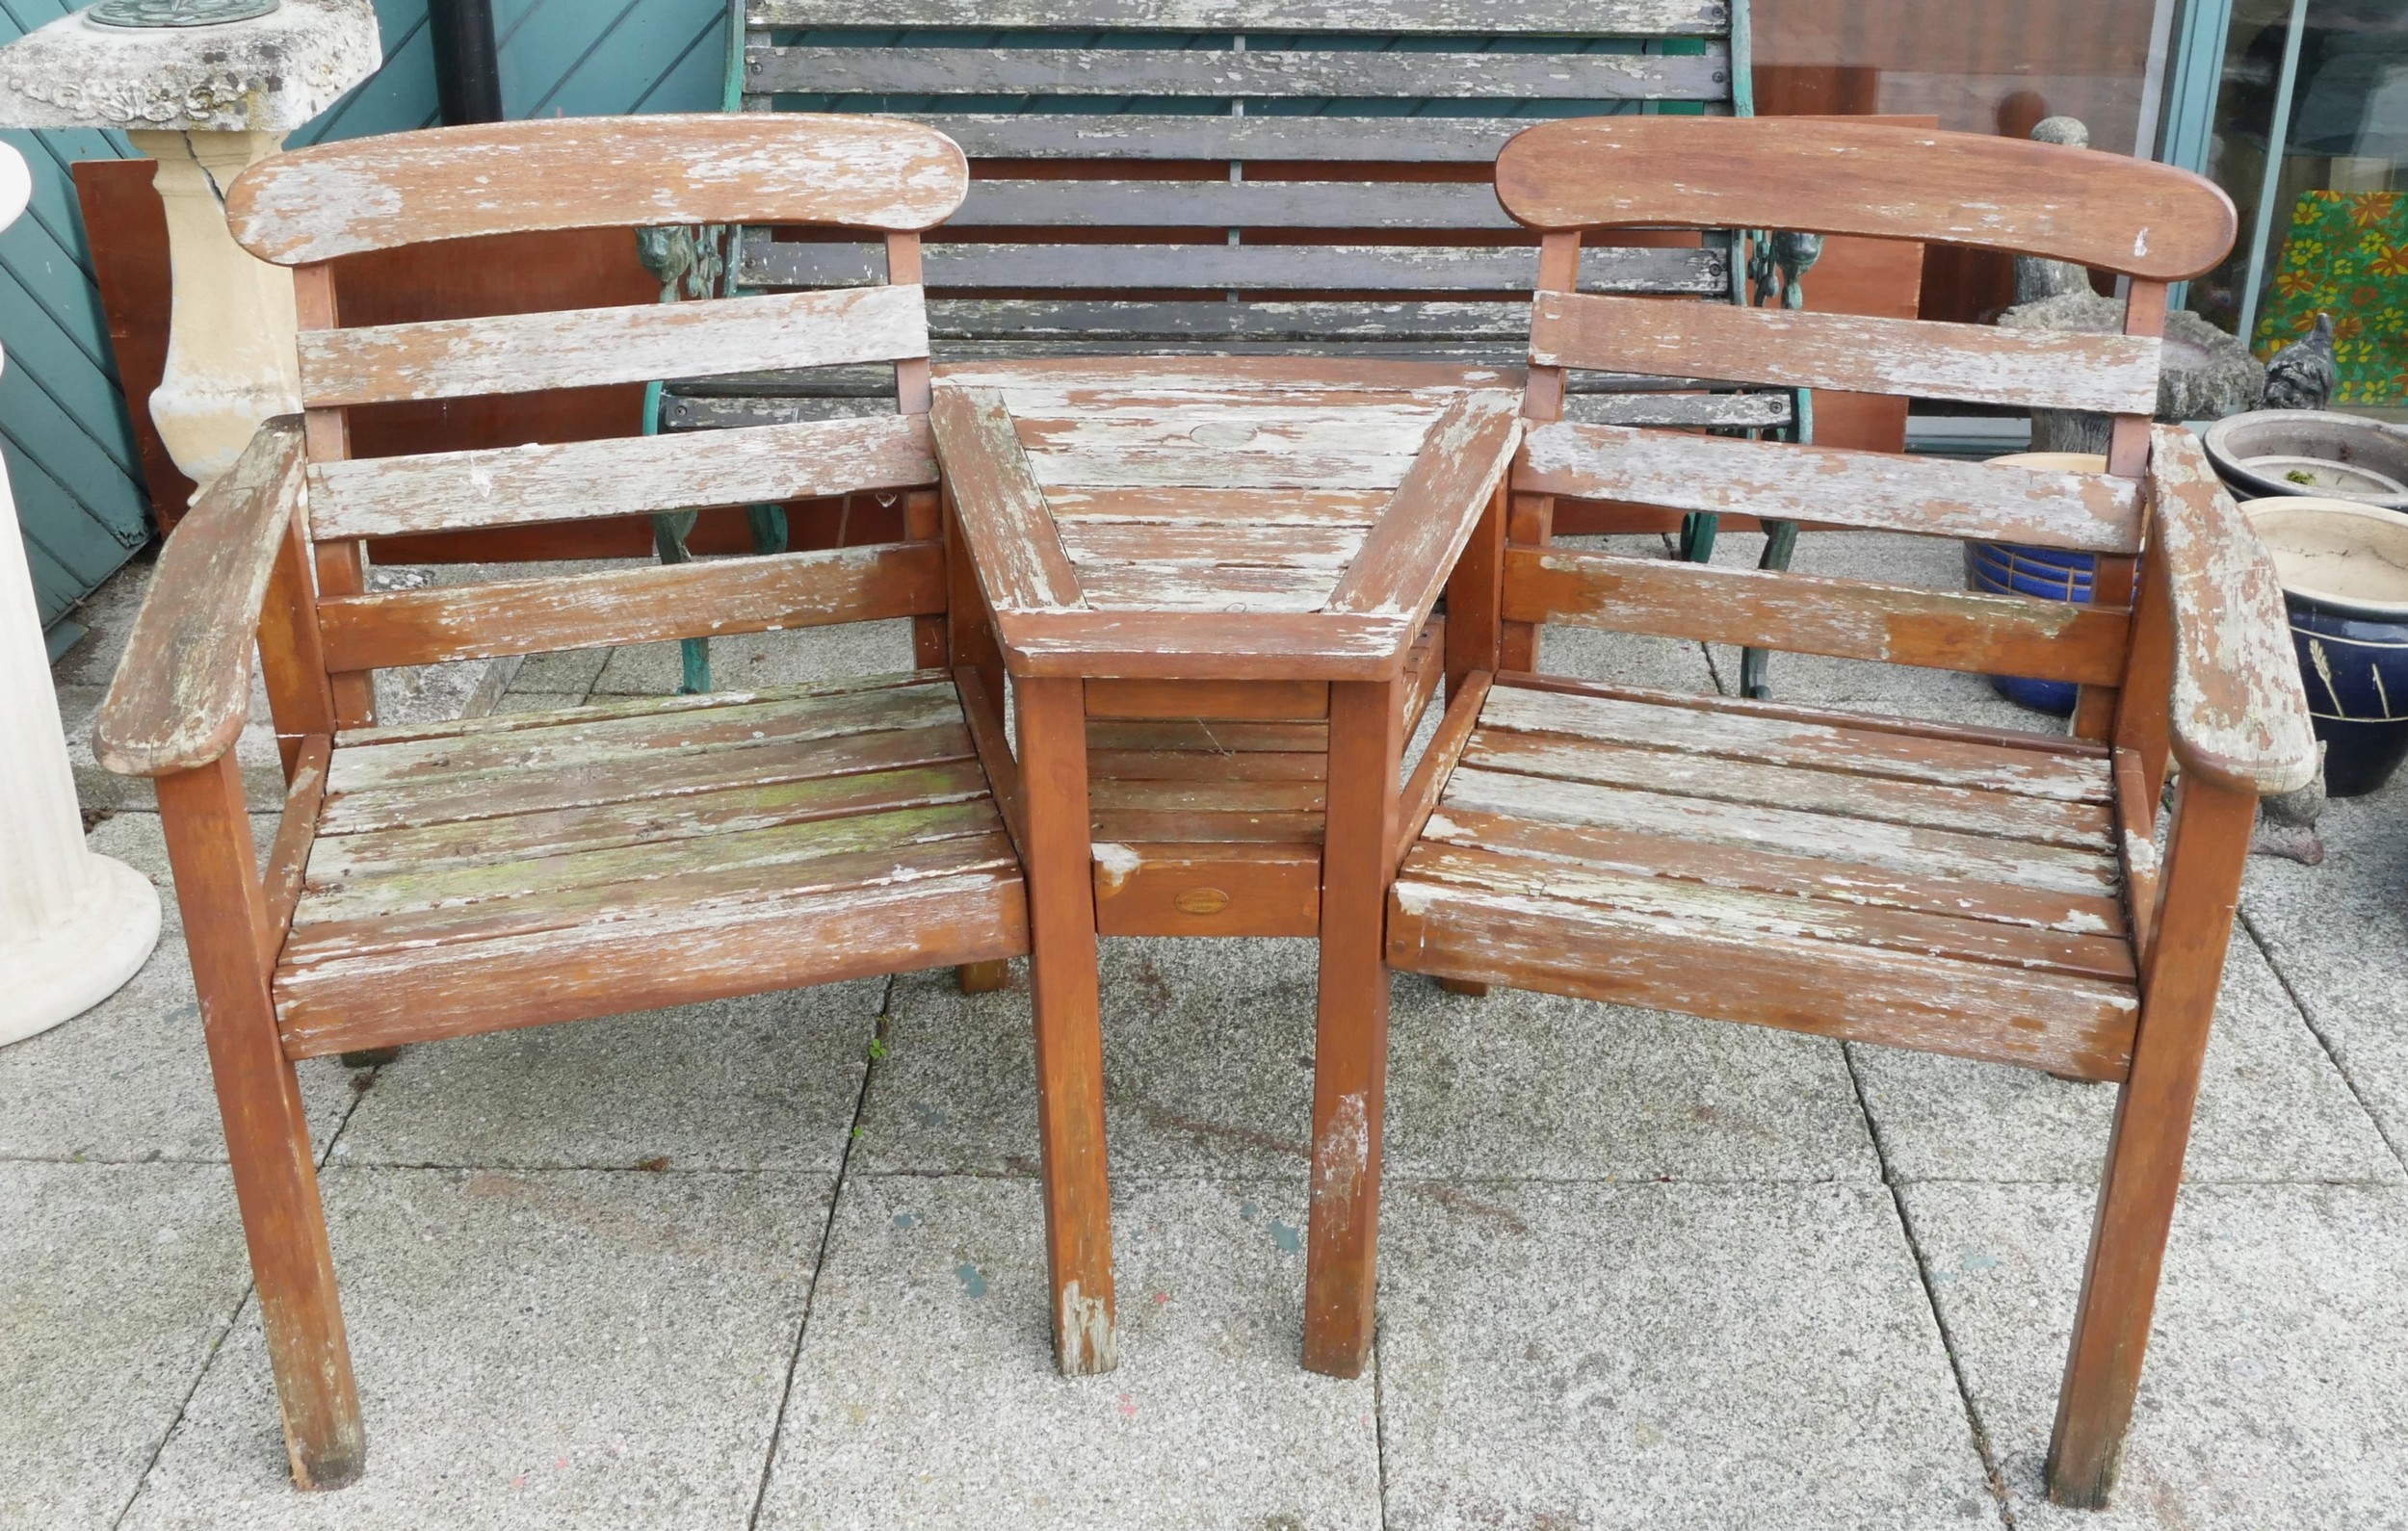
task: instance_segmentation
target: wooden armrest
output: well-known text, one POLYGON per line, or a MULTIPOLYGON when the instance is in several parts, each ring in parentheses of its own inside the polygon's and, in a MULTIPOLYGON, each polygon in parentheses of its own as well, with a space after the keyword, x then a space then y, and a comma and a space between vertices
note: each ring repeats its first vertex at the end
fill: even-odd
POLYGON ((209 764, 234 746, 248 717, 253 647, 273 567, 303 490, 302 432, 300 418, 287 416, 265 422, 235 465, 203 494, 168 540, 94 727, 94 751, 103 766, 121 775, 158 777, 209 764))
POLYGON ((2317 754, 2276 567, 2215 476, 2197 438, 2177 427, 2156 426, 2146 486, 2152 528, 2143 564, 2155 562, 2147 577, 2164 579, 2174 640, 2169 721, 2173 751, 2187 771, 2235 791, 2267 796, 2304 787, 2316 771, 2317 754))

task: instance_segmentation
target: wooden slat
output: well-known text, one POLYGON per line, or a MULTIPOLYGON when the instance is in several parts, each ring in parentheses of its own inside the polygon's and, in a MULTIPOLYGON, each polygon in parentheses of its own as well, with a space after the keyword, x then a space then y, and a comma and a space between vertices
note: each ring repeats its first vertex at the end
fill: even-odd
POLYGON ((1279 681, 1242 683, 1209 682, 1169 683, 1095 680, 1086 686, 1086 708, 1090 719, 1196 719, 1276 720, 1326 718, 1329 692, 1325 682, 1279 681))
POLYGON ((313 735, 302 740, 298 749, 277 830, 262 872, 265 913, 260 958, 262 972, 273 970, 302 892, 326 786, 332 740, 326 735, 313 735))
POLYGON ((1173 811, 1169 810, 1116 809, 1095 813, 1090 827, 1097 843, 1167 843, 1180 842, 1242 843, 1320 843, 1324 830, 1324 817, 1322 811, 1291 810, 1230 811, 1226 810, 1173 811))
MULTIPOLYGON (((1260 292, 1368 291, 1531 293, 1536 285, 1535 247, 1424 245, 1226 245, 980 243, 937 242, 924 248, 924 277, 930 290, 1237 290, 1260 292)), ((1580 286, 1584 291, 1716 296, 1728 293, 1728 258, 1718 249, 1606 247, 1582 251, 1580 286)), ((745 285, 764 288, 857 286, 885 280, 884 253, 877 247, 774 241, 754 232, 741 242, 737 275, 745 285)))
POLYGON ((1371 390, 1335 388, 1322 393, 1293 391, 1261 401, 1227 388, 1194 399, 1154 398, 1132 402, 1091 399, 1060 414, 1008 392, 1018 438, 1033 457, 1177 450, 1211 460, 1269 454, 1342 454, 1377 457, 1408 457, 1419 450, 1427 430, 1452 399, 1430 402, 1371 390))
POLYGON ((1428 430, 1387 510, 1328 596, 1328 610, 1335 612, 1411 615, 1417 622, 1426 616, 1479 515, 1508 469, 1521 429, 1519 397, 1499 389, 1464 393, 1428 430))
POLYGON ((1327 744, 1326 723, 1306 721, 1266 722, 1212 720, 1192 718, 1136 720, 1098 718, 1089 720, 1088 740, 1091 751, 1177 752, 1222 758, 1262 753, 1325 755, 1327 744))
POLYGON ((1000 619, 1015 675, 1197 680, 1314 679, 1385 679, 1399 674, 1419 624, 1410 617, 1320 612, 1262 611, 1233 613, 1083 610, 1020 614, 1000 619))
POLYGON ((877 285, 825 292, 785 293, 696 302, 538 312, 302 332, 299 351, 303 401, 312 406, 510 394, 644 381, 730 371, 822 367, 928 356, 929 348, 923 290, 913 285, 877 285))
POLYGON ((1199 781, 1269 780, 1291 781, 1326 779, 1325 753, 1253 749, 1220 752, 1201 748, 1191 750, 1147 750, 1093 749, 1089 758, 1097 780, 1177 780, 1199 781))
POLYGON ((1472 736, 1462 760, 1475 767, 1617 787, 1634 788, 1737 803, 1768 804, 1846 817, 1957 830, 2006 839, 2028 840, 2104 852, 2111 845, 2111 814, 2103 804, 1857 775, 1843 768, 1805 768, 1547 735, 1485 729, 1472 736))
POLYGON ((2113 554, 2134 553, 2140 540, 2137 486, 2111 477, 1702 436, 1611 426, 1557 423, 1530 428, 1513 480, 1517 491, 1632 502, 1684 510, 1727 511, 1848 527, 2024 543, 2113 554))
POLYGON ((205 765, 232 748, 248 717, 253 649, 270 581, 302 493, 301 431, 297 420, 281 417, 264 424, 239 458, 186 514, 161 558, 94 725, 93 746, 101 766, 118 774, 155 777, 205 765))
POLYGON ((2045 256, 2137 276, 2172 281, 2197 275, 2222 259, 2233 242, 2237 222, 2230 199, 2200 175, 2118 155, 1982 134, 1900 127, 1839 119, 1628 117, 1547 122, 1515 139, 1498 157, 1496 185, 1507 211, 1534 227, 1563 229, 1598 226, 1763 227, 1963 245, 2045 256))
POLYGON ((937 453, 947 475, 947 486, 987 600, 997 612, 1073 610, 1083 606, 1079 579, 1055 529, 1043 492, 1033 476, 1002 395, 992 389, 937 388, 929 420, 937 453))
POLYGON ((953 874, 858 884, 833 893, 776 888, 729 903, 639 902, 563 929, 312 965, 277 974, 276 1000, 284 1048, 294 1058, 380 1047, 874 975, 919 967, 955 966, 1026 954, 1026 903, 1007 841, 998 833, 995 857, 953 874))
POLYGON ((1379 182, 1227 181, 981 180, 951 222, 957 228, 1193 228, 1213 226, 1336 230, 1402 229, 1425 230, 1518 229, 1487 185, 1439 182, 1379 182))
POLYGON ((1479 711, 1494 678, 1488 671, 1473 671, 1450 699, 1446 714, 1405 786, 1400 804, 1397 839, 1389 864, 1391 874, 1422 833, 1476 729, 1479 711))
POLYGON ((1734 707, 1678 708, 1656 702, 1529 688, 1503 681, 1490 691, 1481 722, 1488 728, 1557 735, 1804 768, 1839 770, 1873 777, 2019 793, 2063 801, 2107 803, 2113 797, 2107 765, 2102 757, 2000 747, 1994 744, 1862 727, 1845 720, 1805 721, 1734 707))
POLYGON ((1191 564, 1341 570, 1353 558, 1365 539, 1360 525, 1121 522, 1091 519, 1064 523, 1056 506, 1062 543, 1075 564, 1144 562, 1164 565, 1191 564))
POLYGON ((2174 634, 2172 700, 2169 716, 2174 752, 2185 767, 2225 787, 2264 795, 2294 791, 2314 778, 2318 759, 2277 568, 2222 486, 2196 437, 2177 427, 2154 429, 2149 474, 2154 555, 2162 558, 2174 634))
MULTIPOLYGON (((898 0, 880 6, 874 18, 879 27, 1064 30, 1120 30, 1431 33, 1613 37, 1706 36, 1726 32, 1731 22, 1727 0, 1543 0, 1507 6, 1493 0, 1381 0, 1369 6, 1349 0, 1018 0, 1001 6, 982 0, 898 0)), ((744 18, 746 28, 856 28, 865 19, 858 6, 846 0, 746 0, 744 18)))
POLYGON ((1532 125, 1531 117, 1453 117, 1205 116, 1189 113, 1073 114, 1032 112, 1015 114, 908 113, 902 116, 948 134, 972 156, 1027 159, 1199 160, 1225 159, 1306 162, 1491 164, 1507 140, 1532 125))
POLYGON ((1188 843, 1128 844, 1107 841, 1094 844, 1097 933, 1114 936, 1255 936, 1310 937, 1318 932, 1322 857, 1315 843, 1188 843))
POLYGON ((944 552, 935 542, 867 546, 331 598, 320 604, 320 621, 329 663, 338 669, 381 667, 861 621, 940 612, 945 609, 944 552))
POLYGON ((1229 488, 1394 487, 1414 462, 1410 454, 1337 448, 1315 451, 1239 453, 1192 444, 1183 446, 1103 448, 1040 452, 1032 455, 1029 463, 1037 481, 1046 488, 1146 485, 1229 488))
POLYGON ((557 521, 724 505, 776 502, 864 490, 912 487, 934 482, 938 471, 925 416, 890 414, 879 418, 769 427, 677 437, 635 437, 322 463, 310 468, 310 517, 314 536, 327 540, 557 521))
POLYGON ((1185 530, 1217 531, 1231 527, 1367 528, 1384 513, 1392 489, 1281 491, 1186 487, 1102 486, 1060 487, 1046 496, 1065 541, 1101 535, 1101 527, 1125 523, 1130 536, 1176 535, 1185 530))
POLYGON ((1607 910, 1404 882, 1393 895, 1387 949, 1390 962, 1406 969, 1603 1000, 2016 1064, 2081 1078, 2120 1079, 2129 1066, 2137 1002, 2130 987, 2063 975, 2005 973, 1999 968, 1755 932, 1734 934, 1710 921, 1607 910))
POLYGON ((1011 751, 1006 720, 979 669, 965 664, 955 669, 955 686, 980 767, 1012 842, 1025 859, 1029 843, 1021 770, 1011 751))
POLYGON ((830 224, 890 230, 921 230, 943 221, 957 206, 967 183, 967 162, 949 139, 925 128, 888 118, 829 115, 713 114, 529 120, 353 140, 281 155, 240 177, 226 195, 228 222, 239 242, 261 259, 293 265, 418 242, 548 229, 690 224, 830 224))
POLYGON ((2017 675, 2087 684, 2112 684, 2121 676, 2130 623, 2126 611, 2009 595, 1973 594, 1832 578, 1518 545, 1506 549, 1503 612, 1507 621, 1564 623, 1713 642, 1977 673, 2017 675))
POLYGON ((1013 409, 1040 413, 1107 402, 1125 404, 1141 402, 1187 403, 1218 397, 1236 404, 1279 403, 1281 396, 1303 393, 1326 398, 1333 390, 1382 392, 1426 402, 1434 413, 1464 388, 1519 386, 1520 368, 1411 359, 1323 358, 1289 355, 1217 356, 1173 362, 1158 357, 1058 354, 950 361, 937 368, 939 376, 958 386, 1004 389, 1013 409))
POLYGON ((1099 611, 1113 610, 1212 612, 1317 612, 1325 605, 1338 571, 1334 569, 1191 564, 1092 563, 1082 566, 1080 578, 1087 606, 1099 611))
POLYGON ((746 89, 763 94, 914 95, 1298 97, 1619 101, 1728 99, 1730 57, 1728 45, 1714 39, 1690 54, 1493 51, 1255 49, 1240 52, 1206 49, 749 45, 746 51, 746 89))
POLYGON ((1214 781, 1166 781, 1113 779, 1097 776, 1091 781, 1090 799, 1097 813, 1235 814, 1309 813, 1326 809, 1325 788, 1322 781, 1252 781, 1236 779, 1214 781))
POLYGON ((1599 295, 1540 293, 1535 301, 1531 330, 1531 361, 1536 364, 2036 407, 2149 414, 2156 408, 2161 342, 2154 338, 2072 333, 1736 306, 1724 303, 1664 305, 1599 295))
POLYGON ((940 678, 940 671, 903 671, 757 688, 732 688, 703 693, 625 695, 577 707, 537 712, 506 712, 475 716, 346 729, 338 738, 339 746, 351 747, 530 732, 609 719, 778 702, 812 697, 830 697, 927 686, 940 678))

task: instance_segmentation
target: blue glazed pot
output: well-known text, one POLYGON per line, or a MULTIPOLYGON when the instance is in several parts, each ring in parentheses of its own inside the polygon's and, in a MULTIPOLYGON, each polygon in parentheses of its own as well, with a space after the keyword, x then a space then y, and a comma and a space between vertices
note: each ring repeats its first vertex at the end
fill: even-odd
POLYGON ((2315 733, 2326 744, 2325 776, 2327 794, 2340 798, 2371 792, 2384 785, 2408 756, 2408 516, 2349 502, 2289 496, 2249 502, 2241 507, 2278 565, 2315 733))
MULTIPOLYGON (((2088 604, 2097 563, 2092 554, 2001 543, 1968 542, 1965 555, 1969 588, 1979 592, 2013 594, 2088 604)), ((2003 696, 2027 708, 2061 716, 2072 714, 2079 688, 2071 683, 2018 677, 1992 676, 1992 684, 2003 696)), ((1995 463, 2045 471, 2105 473, 2107 460, 2101 455, 2078 454, 2026 453, 1992 459, 1995 463)))

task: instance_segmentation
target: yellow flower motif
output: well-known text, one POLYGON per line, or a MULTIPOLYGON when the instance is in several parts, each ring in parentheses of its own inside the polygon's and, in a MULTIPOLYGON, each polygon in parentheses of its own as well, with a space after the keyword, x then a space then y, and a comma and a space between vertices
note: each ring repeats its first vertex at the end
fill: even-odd
POLYGON ((2398 246, 2388 247, 2370 263, 2368 269, 2369 274, 2386 277, 2408 276, 2408 242, 2398 246))

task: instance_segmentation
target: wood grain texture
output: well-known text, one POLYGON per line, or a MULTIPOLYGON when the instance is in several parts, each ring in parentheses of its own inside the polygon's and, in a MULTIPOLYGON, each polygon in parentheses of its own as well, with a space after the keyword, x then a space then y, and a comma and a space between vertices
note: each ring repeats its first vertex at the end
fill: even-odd
POLYGON ((945 610, 943 552, 934 543, 901 543, 416 589, 327 599, 318 610, 329 664, 341 668, 372 668, 912 616, 945 610))
POLYGON ((1389 678, 1400 672, 1419 626, 1410 617, 1315 612, 1081 611, 1008 614, 998 618, 1014 675, 1191 680, 1353 680, 1389 678))
POLYGON ((1471 671, 1460 686, 1451 686, 1447 711, 1404 787, 1389 864, 1390 877, 1422 834, 1477 727, 1480 710, 1494 678, 1488 671, 1471 671))
POLYGON ((916 285, 878 285, 832 291, 773 294, 694 302, 579 309, 305 331, 298 342, 303 401, 311 407, 539 392, 753 371, 817 368, 927 357, 929 348, 924 291, 916 285))
POLYGON ((1714 642, 1978 673, 2017 675, 2091 684, 2112 684, 2122 676, 2129 622, 2125 611, 2015 596, 1959 593, 1833 578, 1557 549, 1512 547, 1505 552, 1503 614, 1507 621, 1557 622, 1714 642))
POLYGON ((2187 770, 2236 790, 2264 795, 2296 790, 2313 779, 2318 761, 2277 569, 2218 480, 2196 438, 2176 426, 2155 429, 2148 480, 2154 557, 2163 560, 2173 632, 2171 731, 2173 750, 2187 770))
POLYGON ((2117 155, 2001 137, 1820 119, 1636 117, 1568 119, 1535 126, 1507 144, 1496 163, 1500 199, 1517 219, 1541 229, 1662 225, 1690 228, 1764 227, 1962 245, 2053 258, 2135 276, 2174 281, 2204 273, 2230 249, 2237 224, 2231 200, 2203 176, 2117 155))
POLYGON ((1318 843, 1153 842, 1133 843, 1106 841, 1094 844, 1096 909, 1099 934, 1112 936, 1310 937, 1318 934, 1322 852, 1318 843))
POLYGON ((332 741, 329 736, 314 735, 300 742, 277 828, 262 872, 264 899, 260 967, 262 973, 272 971, 282 947, 303 888, 325 790, 332 741))
POLYGON ((1002 392, 993 389, 961 387, 947 381, 936 388, 929 421, 936 453, 943 467, 962 534, 988 603, 1005 622, 1017 613, 1075 610, 1084 605, 1079 579, 1019 441, 1002 392))
POLYGON ((932 130, 892 119, 822 114, 740 114, 539 119, 387 135, 309 148, 263 162, 239 176, 226 195, 228 222, 238 242, 261 259, 290 266, 425 241, 546 229, 689 224, 817 224, 914 231, 940 223, 958 205, 967 184, 967 163, 953 143, 932 130))
POLYGON ((1626 501, 1676 509, 1747 513, 1834 526, 1993 540, 2115 554, 2136 552, 2141 530, 2137 486, 2107 476, 2032 471, 2011 466, 1916 458, 1608 426, 1557 422, 1528 430, 1512 480, 1517 491, 1585 499, 1626 501))
POLYGON ((293 417, 279 417, 263 425, 239 459, 192 508, 162 555, 93 730, 93 748, 102 766, 121 775, 157 777, 203 766, 231 749, 248 717, 253 651, 269 585, 302 494, 301 430, 293 417))
POLYGON ((925 417, 902 415, 700 433, 639 437, 319 463, 310 467, 310 529, 324 541, 498 525, 525 525, 715 505, 771 503, 867 489, 905 488, 933 482, 937 470, 925 417))
POLYGON ((2068 333, 1702 303, 1665 304, 1600 295, 1543 292, 1536 297, 1531 334, 1531 361, 1540 365, 2027 406, 2148 414, 2156 408, 2160 344, 2156 338, 2068 333))
POLYGON ((1426 618, 1479 520, 1505 477, 1521 433, 1518 397, 1499 389, 1465 392, 1429 428, 1387 509, 1327 597, 1326 610, 1332 612, 1410 616, 1417 624, 1426 618))
MULTIPOLYGON (((877 21, 885 27, 1059 30, 1109 29, 1217 31, 1457 33, 1631 37, 1707 35, 1727 31, 1731 21, 1727 0, 1545 0, 1505 8, 1486 0, 1386 0, 1369 7, 1345 0, 1014 0, 1002 6, 980 0, 902 0, 880 7, 877 21)), ((843 0, 746 0, 742 13, 747 29, 842 28, 860 24, 861 12, 843 0)))

